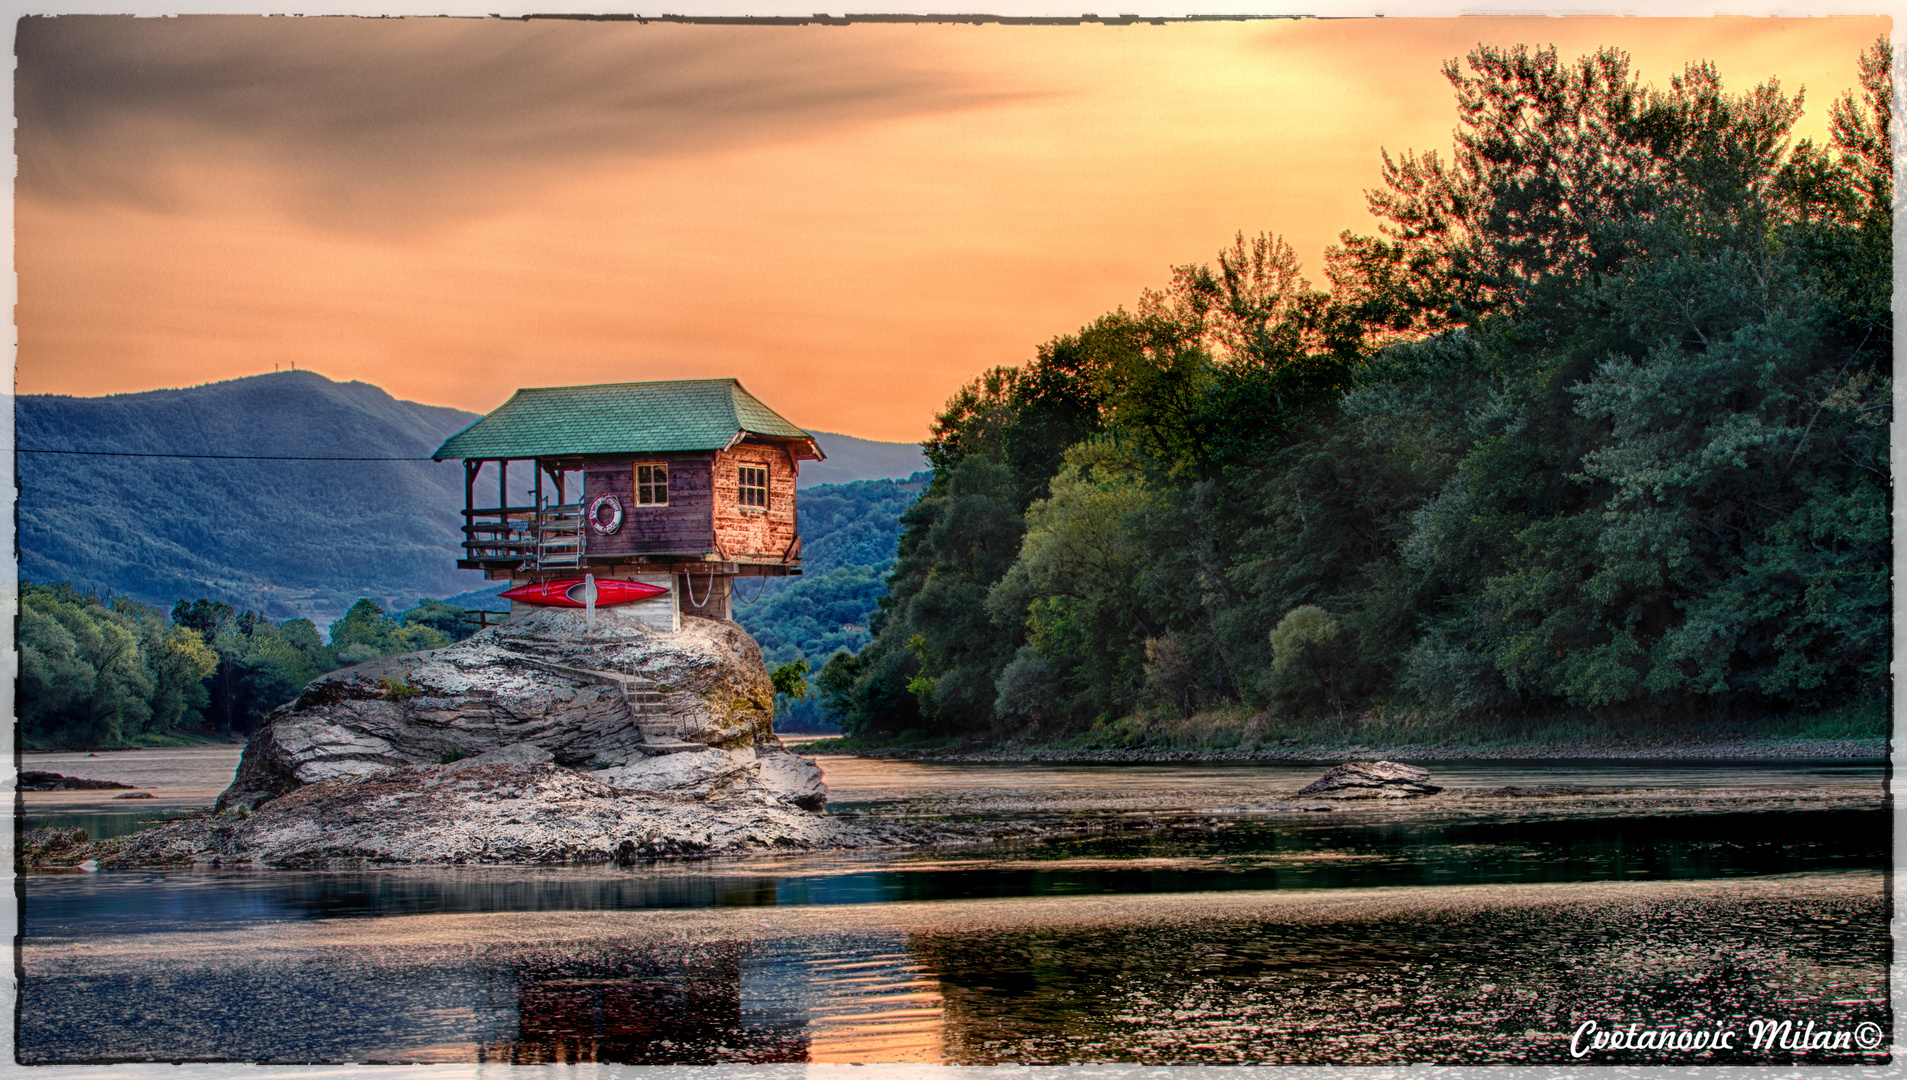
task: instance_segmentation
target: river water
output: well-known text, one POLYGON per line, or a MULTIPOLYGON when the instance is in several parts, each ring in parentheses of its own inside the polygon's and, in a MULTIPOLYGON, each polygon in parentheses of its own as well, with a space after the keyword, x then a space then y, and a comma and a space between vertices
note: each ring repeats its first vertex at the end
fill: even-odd
MULTIPOLYGON (((1321 771, 1319 765, 946 765, 824 758, 834 813, 956 817, 1072 825, 1073 834, 951 849, 689 861, 622 868, 44 874, 24 878, 21 1062, 236 1060, 267 1062, 605 1062, 1288 1063, 1563 1063, 1582 1025, 1738 1033, 1727 1050, 1612 1050, 1583 1059, 1594 1064, 1880 1063, 1887 1048, 1751 1049, 1751 1025, 1771 1022, 1860 1035, 1894 1030, 1887 995, 1892 835, 1881 764, 1434 763, 1435 780, 1454 789, 1572 785, 1637 796, 1576 813, 1549 799, 1491 813, 1273 809, 1321 771), (1667 810, 1647 797, 1666 788, 1712 795, 1699 811, 1667 810)), ((28 806, 32 821, 73 820, 101 808, 28 806)), ((103 828, 135 827, 123 811, 103 828)))

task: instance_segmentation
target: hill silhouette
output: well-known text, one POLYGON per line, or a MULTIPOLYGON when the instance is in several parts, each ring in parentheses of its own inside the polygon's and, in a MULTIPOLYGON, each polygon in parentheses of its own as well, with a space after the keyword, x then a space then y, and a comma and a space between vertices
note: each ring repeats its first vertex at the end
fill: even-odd
POLYGON ((914 473, 929 468, 920 444, 879 442, 833 433, 814 431, 815 437, 826 457, 824 461, 802 463, 797 484, 799 488, 828 484, 842 484, 875 479, 905 479, 914 473))
POLYGON ((216 460, 25 453, 36 448, 93 452, 428 458, 445 437, 475 420, 471 412, 398 400, 367 382, 337 383, 311 372, 281 372, 189 388, 91 398, 31 395, 15 399, 19 454, 21 576, 31 580, 62 580, 160 605, 198 596, 220 599, 278 619, 309 616, 322 627, 363 596, 388 606, 481 587, 482 575, 453 567, 463 502, 461 465, 457 462, 216 460))

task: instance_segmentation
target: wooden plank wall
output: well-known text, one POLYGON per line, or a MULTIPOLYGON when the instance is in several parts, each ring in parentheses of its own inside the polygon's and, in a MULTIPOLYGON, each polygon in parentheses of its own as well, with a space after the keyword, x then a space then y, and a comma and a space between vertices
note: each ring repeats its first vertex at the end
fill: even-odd
POLYGON ((710 454, 687 456, 648 457, 588 463, 584 470, 584 511, 599 494, 614 493, 624 506, 624 521, 618 533, 602 536, 589 531, 584 546, 588 556, 636 554, 702 554, 715 550, 711 524, 711 469, 710 454), (669 466, 669 503, 665 506, 636 506, 633 465, 665 460, 669 466))
POLYGON ((713 521, 716 540, 726 557, 779 562, 796 535, 796 461, 783 446, 745 441, 732 449, 716 454, 713 471, 713 521), (759 508, 739 505, 739 469, 743 464, 769 469, 769 504, 765 512, 759 508))
POLYGON ((723 620, 732 619, 733 580, 727 575, 708 575, 694 573, 675 577, 681 613, 723 620), (697 599, 705 601, 699 605, 695 603, 697 599))

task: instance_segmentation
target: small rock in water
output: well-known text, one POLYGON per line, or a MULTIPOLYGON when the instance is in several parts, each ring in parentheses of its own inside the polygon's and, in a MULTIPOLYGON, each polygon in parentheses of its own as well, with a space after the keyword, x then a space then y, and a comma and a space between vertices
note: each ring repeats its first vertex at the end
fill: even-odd
POLYGON ((154 797, 150 792, 130 792, 129 793, 112 796, 113 799, 150 799, 154 797))
POLYGON ((24 770, 18 775, 18 790, 25 791, 123 789, 129 789, 135 785, 118 782, 96 780, 66 776, 52 772, 24 770))
POLYGON ((1354 762, 1332 768, 1317 780, 1298 792, 1299 796, 1342 799, 1402 798, 1435 794, 1444 789, 1428 783, 1430 772, 1420 767, 1384 761, 1374 762, 1354 762))
POLYGON ((77 856, 84 854, 80 847, 89 841, 89 835, 84 829, 54 826, 31 829, 19 837, 18 856, 23 867, 53 867, 77 864, 77 856))

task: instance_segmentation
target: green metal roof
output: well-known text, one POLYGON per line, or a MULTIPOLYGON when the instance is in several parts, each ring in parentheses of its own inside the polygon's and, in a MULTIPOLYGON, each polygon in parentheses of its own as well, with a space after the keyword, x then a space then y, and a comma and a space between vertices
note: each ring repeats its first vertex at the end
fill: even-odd
POLYGON ((819 461, 821 454, 809 433, 788 422, 747 392, 734 378, 520 389, 501 406, 446 441, 433 455, 434 460, 557 457, 580 455, 708 451, 725 449, 744 434, 805 441, 812 454, 799 455, 819 461))

